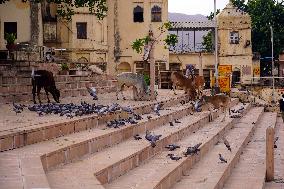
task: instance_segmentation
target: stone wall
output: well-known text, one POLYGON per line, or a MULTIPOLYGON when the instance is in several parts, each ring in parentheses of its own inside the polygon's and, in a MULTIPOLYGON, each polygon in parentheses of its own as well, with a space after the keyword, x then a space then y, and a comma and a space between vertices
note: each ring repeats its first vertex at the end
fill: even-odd
MULTIPOLYGON (((84 96, 89 94, 86 89, 86 85, 96 87, 99 93, 111 92, 115 91, 116 87, 116 81, 111 79, 107 75, 87 76, 67 76, 69 75, 63 76, 59 75, 55 76, 56 84, 57 88, 61 91, 61 97, 67 97, 84 96)), ((31 77, 13 77, 7 76, 9 77, 2 77, 0 85, 0 104, 4 103, 19 102, 25 101, 32 102, 32 92, 31 77)), ((41 96, 44 102, 46 96, 43 89, 41 96)))

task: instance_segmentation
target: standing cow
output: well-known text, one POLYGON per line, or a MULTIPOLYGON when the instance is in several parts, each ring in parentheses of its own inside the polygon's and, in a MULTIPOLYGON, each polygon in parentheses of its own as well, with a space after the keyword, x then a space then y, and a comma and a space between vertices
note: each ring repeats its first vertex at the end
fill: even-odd
POLYGON ((33 69, 32 74, 32 84, 33 88, 32 89, 33 97, 33 101, 36 105, 35 94, 37 92, 38 99, 40 104, 41 104, 40 94, 41 88, 44 88, 47 98, 49 104, 50 102, 48 95, 48 92, 51 93, 54 99, 59 104, 60 92, 56 87, 54 78, 52 72, 51 72, 44 70, 40 70, 34 71, 33 69))
POLYGON ((131 86, 133 87, 134 95, 134 100, 140 99, 139 100, 145 99, 146 95, 148 95, 147 87, 146 83, 142 74, 138 74, 129 72, 125 72, 117 75, 117 90, 116 92, 117 100, 119 99, 118 97, 118 93, 121 92, 123 98, 125 101, 125 98, 122 91, 123 91, 124 87, 126 86, 130 87, 131 86))

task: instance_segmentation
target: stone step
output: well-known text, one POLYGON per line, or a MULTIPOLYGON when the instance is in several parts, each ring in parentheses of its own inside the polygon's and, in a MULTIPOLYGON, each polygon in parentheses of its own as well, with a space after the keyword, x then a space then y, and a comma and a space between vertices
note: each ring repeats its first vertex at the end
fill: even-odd
MULTIPOLYGON (((92 128, 96 128, 101 125, 109 121, 119 117, 127 117, 127 113, 120 111, 110 114, 99 116, 97 114, 86 116, 78 117, 71 119, 66 119, 60 120, 53 122, 49 122, 37 125, 33 125, 20 127, 20 126, 13 129, 5 130, 0 131, 0 150, 3 151, 21 147, 28 145, 55 138, 61 136, 65 136, 75 132, 83 131, 84 130, 88 130, 92 128)), ((134 111, 139 114, 144 114, 152 112, 153 106, 158 102, 145 102, 145 104, 135 107, 134 106, 134 111)), ((165 108, 173 106, 180 103, 181 100, 186 100, 187 102, 187 98, 184 94, 180 96, 158 101, 163 103, 165 108)), ((237 99, 232 102, 238 102, 237 99)))
MULTIPOLYGON (((125 175, 119 178, 113 182, 104 186, 106 188, 112 189, 117 188, 170 188, 176 181, 180 179, 182 172, 188 169, 207 153, 208 150, 215 142, 220 136, 223 133, 231 127, 233 119, 228 117, 225 122, 220 122, 223 116, 214 121, 200 126, 200 128, 192 133, 190 133, 183 139, 176 143, 182 147, 174 152, 164 151, 153 158, 149 161, 125 175), (183 153, 188 146, 192 146, 200 142, 202 142, 200 155, 191 156, 183 157, 183 153), (172 161, 166 154, 173 153, 184 158, 178 161, 172 161)), ((250 105, 246 104, 246 109, 249 109, 250 105)), ((234 109, 241 106, 239 103, 234 109)))
MULTIPOLYGON (((9 167, 14 166, 13 170, 9 169, 9 172, 5 169, 0 168, 0 183, 3 183, 0 188, 22 188, 26 186, 26 182, 30 183, 35 188, 50 188, 45 185, 46 176, 43 172, 53 168, 54 168, 61 164, 66 164, 79 159, 86 155, 94 153, 98 153, 103 150, 103 149, 124 141, 128 139, 138 132, 145 131, 145 129, 151 129, 166 123, 169 121, 169 116, 173 119, 189 114, 191 111, 191 105, 187 104, 183 106, 176 106, 166 110, 161 110, 161 116, 157 116, 152 114, 143 115, 144 119, 135 125, 130 125, 117 129, 107 129, 105 124, 87 131, 71 134, 65 137, 60 137, 56 139, 38 143, 10 151, 0 153, 0 163, 5 163, 9 167), (149 121, 145 120, 147 115, 151 115, 153 118, 149 121), (26 165, 28 159, 35 160, 26 165), (25 162, 22 165, 21 162, 25 162)), ((57 130, 54 130, 52 134, 61 133, 57 130)))
POLYGON ((245 148, 240 158, 239 162, 231 172, 232 172, 230 176, 226 182, 223 188, 226 189, 236 189, 240 188, 244 189, 259 188, 259 189, 264 188, 266 169, 266 163, 265 159, 266 149, 266 130, 270 125, 273 129, 276 124, 277 113, 265 112, 261 118, 254 134, 249 143, 245 148))
POLYGON ((237 123, 233 125, 232 129, 225 133, 224 134, 229 142, 232 148, 232 152, 229 151, 222 142, 216 144, 212 146, 207 154, 195 165, 191 169, 184 172, 179 182, 172 187, 175 189, 180 189, 184 188, 191 189, 197 189, 195 188, 206 189, 220 189, 223 187, 224 183, 229 176, 233 168, 237 163, 243 149, 249 141, 261 116, 262 116, 264 109, 263 107, 259 108, 253 108, 237 123), (218 154, 222 154, 222 155, 227 161, 227 163, 220 163, 218 154))
MULTIPOLYGON (((138 166, 146 161, 162 150, 166 144, 171 143, 198 129, 202 125, 208 122, 209 112, 202 112, 179 119, 182 123, 170 128, 169 124, 165 124, 163 127, 159 127, 153 130, 154 133, 163 135, 157 143, 157 147, 152 148, 148 141, 144 139, 140 141, 136 141, 132 138, 112 148, 109 148, 83 159, 79 161, 48 172, 47 174, 50 185, 55 188, 87 188, 86 183, 83 187, 80 183, 83 182, 78 179, 76 183, 72 182, 72 178, 77 177, 77 173, 83 171, 84 175, 79 176, 83 180, 88 180, 96 176, 100 183, 104 184, 111 181, 124 174, 130 170, 138 166), (72 176, 62 178, 63 174, 72 172, 72 176)), ((142 131, 140 131, 140 135, 144 137, 146 128, 142 131)), ((217 112, 213 113, 216 117, 217 112)))

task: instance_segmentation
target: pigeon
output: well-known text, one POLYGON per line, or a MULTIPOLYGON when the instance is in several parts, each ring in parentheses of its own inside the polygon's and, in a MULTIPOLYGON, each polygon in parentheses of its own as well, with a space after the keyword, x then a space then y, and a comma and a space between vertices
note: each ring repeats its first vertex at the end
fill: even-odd
POLYGON ((149 120, 153 118, 151 116, 147 116, 148 121, 149 120))
POLYGON ((175 121, 174 119, 175 123, 181 123, 179 120, 175 119, 175 121))
POLYGON ((97 91, 95 87, 87 87, 87 89, 89 93, 93 98, 93 100, 98 100, 97 93, 97 91))
POLYGON ((202 143, 200 143, 196 144, 196 145, 192 147, 188 147, 186 152, 184 152, 185 157, 187 157, 187 155, 192 155, 196 154, 200 151, 199 147, 200 147, 202 143))
POLYGON ((279 137, 276 137, 274 140, 274 148, 277 148, 276 142, 278 141, 279 137))
POLYGON ((122 110, 130 114, 134 114, 134 110, 132 108, 128 106, 129 107, 121 107, 122 110))
POLYGON ((146 132, 145 139, 149 141, 150 142, 152 147, 154 148, 156 145, 156 141, 158 141, 162 135, 152 135, 149 130, 146 130, 146 132))
POLYGON ((219 159, 221 162, 222 163, 227 163, 227 160, 223 159, 225 158, 221 156, 223 155, 219 154, 219 159))
POLYGON ((169 122, 170 126, 174 126, 173 122, 169 122))
POLYGON ((160 111, 163 105, 162 103, 159 103, 155 105, 153 110, 154 110, 155 113, 159 116, 160 116, 159 110, 160 111))
POLYGON ((223 141, 228 150, 231 151, 231 148, 229 143, 225 137, 224 136, 223 141))
POLYGON ((201 112, 201 102, 202 101, 198 100, 194 103, 194 110, 197 112, 201 112))
POLYGON ((186 103, 185 100, 183 100, 179 103, 182 105, 184 105, 186 103))
POLYGON ((170 150, 168 151, 173 151, 178 148, 180 148, 180 146, 174 144, 170 144, 164 147, 170 150))
POLYGON ((172 160, 178 161, 178 160, 182 159, 182 157, 176 156, 173 155, 175 154, 168 154, 167 157, 168 155, 171 159, 172 160))
POLYGON ((136 134, 135 136, 134 134, 134 139, 137 140, 139 140, 143 138, 138 135, 140 134, 136 134))

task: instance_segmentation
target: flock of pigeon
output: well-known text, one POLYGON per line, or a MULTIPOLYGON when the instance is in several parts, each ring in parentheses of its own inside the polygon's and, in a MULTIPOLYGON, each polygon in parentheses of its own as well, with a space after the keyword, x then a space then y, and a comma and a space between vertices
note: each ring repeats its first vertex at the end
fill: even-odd
POLYGON ((80 101, 82 102, 78 105, 73 103, 63 104, 52 103, 48 104, 37 104, 29 106, 24 105, 20 104, 14 104, 13 102, 13 111, 17 114, 23 112, 25 107, 29 110, 35 112, 40 116, 46 115, 49 114, 56 114, 61 116, 65 116, 71 118, 78 116, 88 115, 96 113, 100 115, 108 113, 112 113, 122 109, 122 110, 133 111, 131 108, 127 107, 121 107, 119 104, 115 103, 114 104, 105 106, 103 105, 90 104, 84 101, 80 101))

